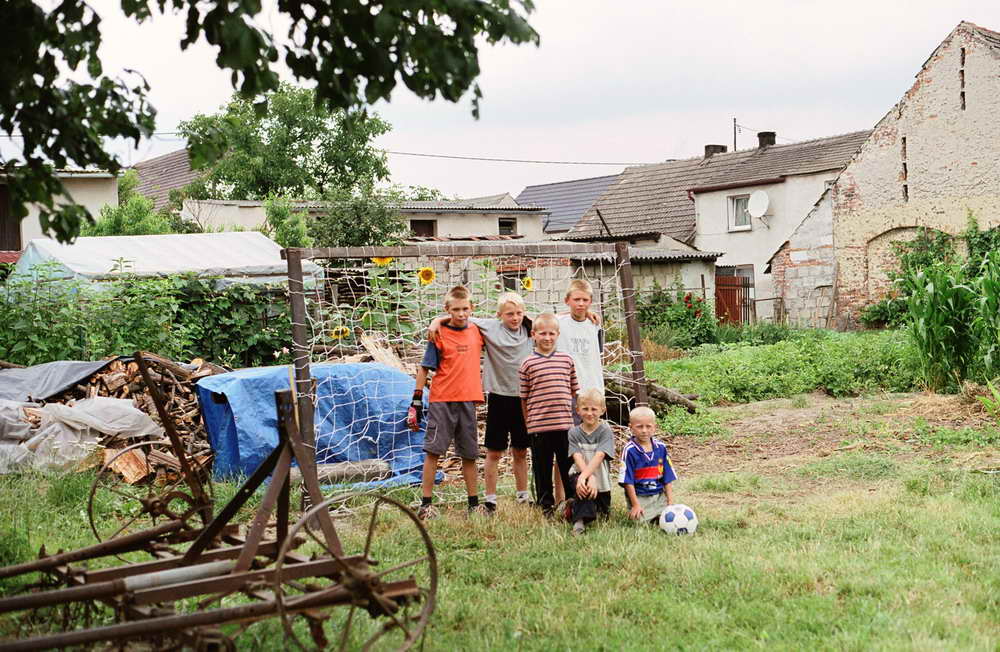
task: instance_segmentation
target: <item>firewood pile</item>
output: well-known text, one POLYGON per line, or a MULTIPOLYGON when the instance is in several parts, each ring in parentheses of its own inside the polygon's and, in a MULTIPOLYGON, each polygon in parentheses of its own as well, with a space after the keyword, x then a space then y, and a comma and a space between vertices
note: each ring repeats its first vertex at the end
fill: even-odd
MULTIPOLYGON (((181 364, 153 353, 142 353, 148 365, 152 382, 156 383, 166 403, 165 407, 186 452, 196 469, 207 473, 211 466, 212 452, 201 416, 195 385, 201 377, 227 372, 225 368, 200 359, 193 360, 188 364, 181 364)), ((135 361, 120 358, 82 382, 47 401, 67 404, 80 399, 102 397, 131 400, 134 407, 148 415, 158 425, 163 426, 157 409, 135 361)), ((116 458, 118 453, 139 440, 107 436, 101 441, 102 453, 98 464, 109 463, 130 484, 141 482, 153 472, 160 478, 176 476, 180 471, 180 464, 164 434, 160 443, 136 449, 116 458)))

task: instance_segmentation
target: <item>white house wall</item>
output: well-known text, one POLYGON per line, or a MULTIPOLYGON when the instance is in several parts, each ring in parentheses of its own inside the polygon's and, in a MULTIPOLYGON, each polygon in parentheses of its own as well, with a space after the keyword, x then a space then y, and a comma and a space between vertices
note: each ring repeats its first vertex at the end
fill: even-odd
MULTIPOLYGON (((73 201, 86 207, 95 220, 99 215, 102 208, 107 205, 118 206, 118 181, 116 177, 108 176, 106 177, 62 177, 63 184, 73 201)), ((29 208, 28 214, 20 223, 22 248, 32 239, 46 237, 42 230, 39 218, 40 211, 38 205, 32 204, 29 208)), ((57 197, 56 202, 61 201, 57 197)))
MULTIPOLYGON (((695 194, 697 228, 694 246, 703 251, 716 251, 724 253, 715 263, 720 266, 754 265, 755 298, 762 299, 776 297, 776 290, 772 276, 764 272, 771 255, 786 241, 825 190, 827 182, 836 178, 836 170, 817 174, 790 176, 782 183, 743 187, 695 194), (766 192, 769 198, 769 206, 763 218, 751 218, 751 230, 729 231, 729 198, 752 194, 759 190, 766 192)), ((762 301, 757 304, 757 318, 770 319, 773 315, 773 301, 762 301)))
POLYGON ((541 214, 521 213, 498 214, 492 213, 403 213, 406 220, 436 220, 436 235, 444 237, 461 237, 499 234, 499 218, 513 218, 517 220, 517 234, 523 236, 520 240, 524 242, 540 241, 550 238, 543 231, 541 214))
POLYGON ((185 219, 197 222, 204 228, 232 231, 243 230, 247 231, 254 230, 264 224, 266 217, 263 205, 242 206, 235 204, 208 201, 186 200, 183 205, 181 216, 185 219))

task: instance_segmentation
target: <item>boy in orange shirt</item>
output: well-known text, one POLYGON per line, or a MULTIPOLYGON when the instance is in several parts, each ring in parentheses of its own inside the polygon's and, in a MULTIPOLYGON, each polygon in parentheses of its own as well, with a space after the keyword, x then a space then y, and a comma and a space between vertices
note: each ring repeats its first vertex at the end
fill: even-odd
POLYGON ((416 386, 406 422, 413 431, 419 429, 423 408, 423 392, 430 371, 435 371, 430 395, 424 448, 425 456, 422 473, 422 502, 417 515, 424 521, 438 516, 432 504, 433 487, 440 457, 446 453, 453 440, 456 452, 462 459, 462 473, 467 489, 469 513, 485 513, 483 507, 479 504, 476 462, 478 455, 478 440, 476 422, 476 404, 484 401, 480 367, 483 339, 478 327, 469 321, 473 308, 468 289, 457 285, 449 291, 445 299, 445 310, 449 316, 448 324, 443 324, 436 341, 428 342, 416 379, 416 386))

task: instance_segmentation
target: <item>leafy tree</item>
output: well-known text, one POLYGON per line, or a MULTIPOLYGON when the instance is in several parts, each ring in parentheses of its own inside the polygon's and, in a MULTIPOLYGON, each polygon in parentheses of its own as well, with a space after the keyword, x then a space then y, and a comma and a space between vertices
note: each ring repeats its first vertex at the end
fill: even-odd
POLYGON ((399 244, 408 231, 408 224, 398 210, 398 204, 408 200, 440 200, 445 198, 441 191, 423 186, 394 187, 384 189, 368 188, 359 192, 353 192, 340 188, 331 190, 324 196, 325 214, 311 221, 308 226, 309 233, 317 247, 388 245, 399 244))
POLYGON ((291 202, 284 198, 273 197, 266 200, 264 204, 266 219, 262 232, 283 247, 308 247, 312 246, 312 239, 308 236, 306 221, 307 215, 301 211, 295 211, 291 202))
POLYGON ((215 199, 262 199, 269 196, 317 197, 332 187, 352 188, 387 178, 389 173, 385 154, 374 147, 372 140, 390 130, 391 126, 376 115, 362 112, 331 111, 317 104, 315 90, 282 84, 277 91, 266 95, 263 113, 253 103, 235 95, 222 112, 212 115, 197 115, 191 120, 180 124, 180 132, 195 146, 207 140, 221 139, 227 151, 208 171, 192 194, 202 192, 215 199))
POLYGON ((118 206, 103 206, 96 222, 85 224, 79 233, 83 236, 146 235, 173 233, 174 229, 169 217, 165 214, 154 210, 154 202, 135 191, 139 183, 138 174, 133 170, 128 170, 119 181, 118 190, 118 206))
MULTIPOLYGON (((126 16, 140 23, 167 12, 186 15, 186 32, 180 42, 182 49, 203 38, 217 50, 217 65, 232 71, 232 82, 243 98, 256 98, 279 87, 276 65, 280 59, 297 80, 315 82, 316 101, 330 111, 363 107, 389 98, 400 81, 420 98, 458 101, 471 87, 473 112, 477 117, 481 92, 475 82, 480 72, 478 58, 480 42, 538 43, 538 36, 525 19, 533 8, 532 0, 340 0, 284 0, 277 5, 290 30, 282 43, 264 27, 260 0, 119 0, 126 16)), ((0 4, 0 28, 8 54, 0 65, 0 131, 21 136, 20 161, 0 161, 0 169, 10 183, 13 214, 23 219, 31 202, 39 204, 41 226, 62 241, 71 240, 90 216, 83 206, 71 202, 53 167, 98 167, 117 173, 123 166, 103 145, 106 138, 140 139, 153 133, 156 113, 146 98, 150 87, 138 72, 117 80, 104 74, 98 52, 102 39, 99 16, 85 0, 6 0, 0 4)), ((222 133, 205 135, 189 148, 195 167, 212 162, 226 150, 222 133)))

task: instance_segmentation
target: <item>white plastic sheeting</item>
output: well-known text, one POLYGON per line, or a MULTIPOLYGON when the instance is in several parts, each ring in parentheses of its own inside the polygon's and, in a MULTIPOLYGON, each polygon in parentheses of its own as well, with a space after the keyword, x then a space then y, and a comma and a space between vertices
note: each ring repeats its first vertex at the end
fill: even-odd
MULTIPOLYGON (((62 244, 47 238, 32 239, 21 255, 13 273, 30 276, 33 267, 44 263, 48 277, 97 281, 113 278, 123 272, 142 277, 165 276, 175 274, 194 274, 200 277, 219 277, 229 283, 269 283, 283 281, 287 276, 287 265, 280 255, 281 247, 260 232, 225 232, 219 233, 128 236, 80 237, 72 244, 62 244)), ((303 261, 303 271, 308 284, 321 276, 321 267, 309 261, 303 261)))
POLYGON ((0 441, 0 473, 7 473, 24 464, 45 471, 61 471, 70 470, 93 451, 104 435, 131 438, 161 438, 163 431, 149 416, 134 407, 130 400, 97 397, 78 401, 74 405, 50 404, 36 409, 42 418, 36 431, 19 428, 13 419, 27 405, 9 401, 0 403, 0 430, 6 434, 0 441))

